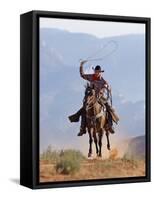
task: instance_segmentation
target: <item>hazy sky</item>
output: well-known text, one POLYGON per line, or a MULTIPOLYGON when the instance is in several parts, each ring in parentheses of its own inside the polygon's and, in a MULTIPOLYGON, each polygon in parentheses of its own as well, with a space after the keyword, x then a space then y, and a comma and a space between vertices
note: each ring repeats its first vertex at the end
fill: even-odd
POLYGON ((69 31, 72 32, 79 32, 86 33, 94 35, 99 38, 106 37, 121 35, 130 34, 141 34, 145 33, 145 26, 144 24, 134 23, 129 23, 113 22, 99 21, 79 20, 66 19, 48 18, 42 18, 41 16, 40 21, 40 27, 43 28, 56 28, 69 31))

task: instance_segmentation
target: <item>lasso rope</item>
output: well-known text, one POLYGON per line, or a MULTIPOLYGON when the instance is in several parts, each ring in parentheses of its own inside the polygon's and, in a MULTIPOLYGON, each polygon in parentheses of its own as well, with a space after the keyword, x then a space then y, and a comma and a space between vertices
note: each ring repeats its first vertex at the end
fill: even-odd
MULTIPOLYGON (((97 61, 102 60, 111 55, 117 50, 118 46, 117 42, 113 40, 108 41, 106 44, 102 45, 104 46, 102 47, 95 52, 91 55, 89 56, 85 59, 83 60, 90 61, 97 61), (104 52, 110 44, 114 44, 114 47, 111 52, 108 53, 108 54, 98 58, 94 57, 97 55, 101 52, 104 52)), ((80 59, 81 62, 83 59, 80 59)))

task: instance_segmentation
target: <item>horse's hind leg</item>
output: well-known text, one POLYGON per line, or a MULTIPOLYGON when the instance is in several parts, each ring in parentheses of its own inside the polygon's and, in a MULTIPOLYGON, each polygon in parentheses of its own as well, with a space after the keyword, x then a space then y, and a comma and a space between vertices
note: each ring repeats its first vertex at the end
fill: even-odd
POLYGON ((91 157, 92 155, 92 144, 93 140, 92 136, 91 131, 92 130, 88 129, 89 139, 89 148, 88 157, 91 157))
POLYGON ((107 143, 107 149, 110 150, 110 146, 109 133, 110 132, 106 131, 107 143))
POLYGON ((99 133, 99 142, 98 140, 99 147, 99 151, 98 156, 101 157, 102 157, 102 139, 103 135, 103 131, 102 129, 99 133))

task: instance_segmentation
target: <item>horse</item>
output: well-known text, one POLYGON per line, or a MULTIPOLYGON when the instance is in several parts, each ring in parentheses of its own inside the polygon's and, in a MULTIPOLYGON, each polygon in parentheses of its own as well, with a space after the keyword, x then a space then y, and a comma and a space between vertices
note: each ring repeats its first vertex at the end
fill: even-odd
POLYGON ((94 89, 87 84, 87 86, 85 92, 85 96, 83 100, 83 106, 86 112, 86 126, 88 131, 89 139, 89 149, 88 156, 89 158, 92 157, 92 145, 93 141, 94 141, 96 149, 96 153, 98 157, 102 157, 102 140, 104 133, 106 133, 107 143, 107 149, 110 150, 110 143, 109 136, 109 132, 107 128, 105 128, 107 124, 107 112, 105 108, 105 105, 103 106, 99 103, 98 98, 94 89))

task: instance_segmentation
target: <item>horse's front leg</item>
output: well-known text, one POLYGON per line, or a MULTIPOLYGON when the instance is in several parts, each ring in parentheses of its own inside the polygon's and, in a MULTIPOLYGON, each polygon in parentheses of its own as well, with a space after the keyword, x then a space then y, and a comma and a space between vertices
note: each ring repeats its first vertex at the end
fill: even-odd
POLYGON ((98 156, 99 148, 98 150, 98 145, 96 133, 96 129, 93 129, 93 136, 96 149, 96 153, 98 156))
POLYGON ((109 133, 110 132, 106 131, 107 143, 107 149, 110 150, 110 146, 109 133))
POLYGON ((89 140, 89 148, 88 157, 92 157, 92 144, 93 142, 92 133, 90 129, 91 128, 88 128, 89 140))
POLYGON ((102 140, 103 134, 103 130, 101 129, 99 133, 99 139, 98 143, 99 145, 99 151, 98 156, 101 157, 102 157, 102 140))

